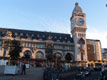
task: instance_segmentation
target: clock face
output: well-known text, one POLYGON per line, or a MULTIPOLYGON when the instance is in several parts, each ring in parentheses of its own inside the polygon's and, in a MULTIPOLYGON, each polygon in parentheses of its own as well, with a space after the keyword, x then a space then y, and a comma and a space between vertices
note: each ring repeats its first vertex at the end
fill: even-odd
POLYGON ((83 26, 84 24, 84 19, 83 18, 79 18, 78 20, 78 24, 79 26, 83 26))

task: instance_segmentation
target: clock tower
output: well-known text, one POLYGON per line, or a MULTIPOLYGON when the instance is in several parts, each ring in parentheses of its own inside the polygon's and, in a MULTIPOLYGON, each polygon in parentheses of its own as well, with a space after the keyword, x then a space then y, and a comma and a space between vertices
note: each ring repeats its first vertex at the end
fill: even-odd
POLYGON ((70 18, 71 24, 71 31, 75 46, 75 61, 79 66, 84 65, 86 64, 87 60, 87 54, 86 39, 86 32, 87 28, 86 23, 86 14, 84 13, 83 12, 78 3, 77 4, 76 2, 75 7, 72 13, 72 17, 70 18))

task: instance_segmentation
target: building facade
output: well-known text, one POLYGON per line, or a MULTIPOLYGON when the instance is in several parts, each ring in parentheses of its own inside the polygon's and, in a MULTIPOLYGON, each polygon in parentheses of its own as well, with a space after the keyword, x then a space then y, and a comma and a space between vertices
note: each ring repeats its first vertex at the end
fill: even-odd
POLYGON ((88 64, 89 64, 93 66, 95 66, 101 64, 102 64, 102 60, 101 49, 101 44, 99 40, 95 40, 87 39, 87 50, 88 64))
POLYGON ((34 31, 26 30, 12 29, 0 28, 0 56, 3 57, 9 57, 10 46, 9 46, 11 41, 14 40, 20 41, 22 47, 22 52, 20 54, 20 58, 22 58, 26 56, 24 55, 29 55, 30 57, 28 58, 33 59, 42 59, 46 60, 47 52, 48 49, 49 51, 50 47, 52 51, 51 54, 54 55, 59 58, 63 61, 65 61, 67 58, 67 56, 70 56, 71 62, 75 63, 75 65, 80 65, 78 66, 85 65, 90 61, 101 60, 102 60, 101 53, 101 45, 99 40, 90 40, 86 39, 86 32, 87 28, 86 21, 86 15, 82 10, 78 4, 77 2, 75 5, 74 11, 73 9, 72 15, 70 19, 71 25, 71 34, 58 33, 48 32, 34 31), (71 36, 72 33, 72 38, 71 36))
POLYGON ((73 40, 70 36, 70 34, 66 34, 56 33, 46 32, 34 31, 20 30, 10 29, 0 28, 1 35, 0 40, 1 45, 0 48, 0 56, 9 57, 9 48, 10 50, 9 46, 11 41, 14 40, 20 41, 21 45, 23 48, 21 54, 20 52, 20 57, 24 57, 25 54, 28 54, 29 55, 31 59, 46 59, 46 48, 49 46, 51 46, 53 51, 53 54, 56 54, 54 55, 58 54, 61 58, 61 60, 64 60, 67 53, 68 54, 69 52, 69 55, 70 53, 73 60, 74 52, 74 47, 73 40))
POLYGON ((102 59, 103 61, 107 61, 107 48, 102 48, 102 59))
POLYGON ((75 46, 75 60, 77 63, 78 64, 81 62, 86 63, 87 61, 87 54, 86 39, 86 32, 87 28, 86 23, 86 16, 84 12, 83 14, 83 12, 79 5, 78 4, 77 2, 75 5, 74 11, 73 9, 72 15, 70 19, 71 23, 71 31, 73 38, 75 46))

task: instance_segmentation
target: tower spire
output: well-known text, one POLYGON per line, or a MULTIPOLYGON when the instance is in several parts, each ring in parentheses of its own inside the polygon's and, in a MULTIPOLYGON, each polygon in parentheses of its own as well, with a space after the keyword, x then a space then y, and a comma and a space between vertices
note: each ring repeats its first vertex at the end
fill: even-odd
POLYGON ((81 8, 82 7, 80 7, 78 2, 76 2, 75 5, 75 7, 72 13, 72 14, 77 13, 82 13, 83 12, 81 8))
POLYGON ((78 2, 77 3, 76 1, 75 6, 78 6, 78 2))

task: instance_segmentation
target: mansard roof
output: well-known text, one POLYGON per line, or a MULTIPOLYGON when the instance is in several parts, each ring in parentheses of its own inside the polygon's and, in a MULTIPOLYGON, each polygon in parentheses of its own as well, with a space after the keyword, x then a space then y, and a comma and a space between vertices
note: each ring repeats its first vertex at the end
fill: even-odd
POLYGON ((68 42, 73 43, 73 38, 71 38, 70 34, 58 33, 52 32, 38 31, 25 30, 17 29, 10 29, 4 28, 0 28, 0 36, 2 37, 6 36, 7 31, 8 32, 12 32, 12 37, 16 38, 15 37, 25 38, 25 39, 29 38, 39 40, 50 40, 51 39, 53 41, 64 42, 68 42))

